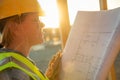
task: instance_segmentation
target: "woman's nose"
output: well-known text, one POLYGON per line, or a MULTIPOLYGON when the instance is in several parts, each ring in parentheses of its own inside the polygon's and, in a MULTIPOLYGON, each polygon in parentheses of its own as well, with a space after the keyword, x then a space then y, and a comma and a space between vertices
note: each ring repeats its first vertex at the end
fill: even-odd
POLYGON ((39 27, 41 28, 45 27, 45 24, 43 22, 39 21, 39 27))

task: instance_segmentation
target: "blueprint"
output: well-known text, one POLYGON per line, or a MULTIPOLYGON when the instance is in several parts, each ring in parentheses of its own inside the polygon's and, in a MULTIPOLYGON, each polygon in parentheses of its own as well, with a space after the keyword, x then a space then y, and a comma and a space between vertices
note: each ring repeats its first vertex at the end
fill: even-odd
POLYGON ((66 45, 63 51, 62 63, 61 76, 60 74, 61 80, 105 80, 112 65, 118 53, 120 46, 120 8, 117 8, 115 9, 104 11, 80 11, 78 12, 75 20, 70 32, 66 45))

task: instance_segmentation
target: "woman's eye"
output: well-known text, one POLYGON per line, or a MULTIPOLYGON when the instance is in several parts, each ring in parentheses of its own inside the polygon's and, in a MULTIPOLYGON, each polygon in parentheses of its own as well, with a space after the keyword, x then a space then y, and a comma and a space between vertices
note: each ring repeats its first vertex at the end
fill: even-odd
POLYGON ((39 22, 39 19, 33 19, 33 22, 39 22))

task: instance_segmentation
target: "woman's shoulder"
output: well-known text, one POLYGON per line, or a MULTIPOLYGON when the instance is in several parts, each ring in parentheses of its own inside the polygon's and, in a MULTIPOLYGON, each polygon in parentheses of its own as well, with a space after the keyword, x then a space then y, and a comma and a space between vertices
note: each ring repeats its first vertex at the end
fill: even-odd
MULTIPOLYGON (((0 70, 0 80, 31 80, 29 76, 23 71, 18 68, 13 67, 9 67, 5 69, 4 68, 1 72, 0 70)), ((11 56, 12 57, 7 57, 1 60, 0 61, 0 65, 2 66, 10 62, 14 62, 16 64, 29 71, 31 71, 27 66, 20 61, 15 58, 11 56)), ((23 56, 22 54, 16 51, 8 49, 0 49, 0 53, 7 54, 5 53, 11 52, 22 55, 23 56)))

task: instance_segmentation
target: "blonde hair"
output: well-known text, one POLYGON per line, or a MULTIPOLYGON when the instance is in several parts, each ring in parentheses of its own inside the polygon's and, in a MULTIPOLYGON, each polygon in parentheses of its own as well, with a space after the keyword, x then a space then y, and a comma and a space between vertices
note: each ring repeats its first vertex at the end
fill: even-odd
MULTIPOLYGON (((14 34, 11 30, 9 26, 5 26, 5 27, 2 34, 2 43, 1 41, 2 45, 4 45, 5 47, 9 46, 9 45, 12 41, 14 37, 14 34)), ((13 27, 14 27, 14 26, 13 25, 13 27)))
MULTIPOLYGON (((24 13, 24 14, 19 15, 21 16, 17 15, 10 17, 0 20, 0 31, 2 34, 2 41, 0 45, 1 47, 5 47, 4 46, 6 47, 9 46, 10 42, 11 43, 15 36, 14 32, 10 26, 9 25, 11 22, 20 24, 24 19, 25 17, 28 13, 24 13)), ((12 27, 14 27, 13 25, 12 27)))

